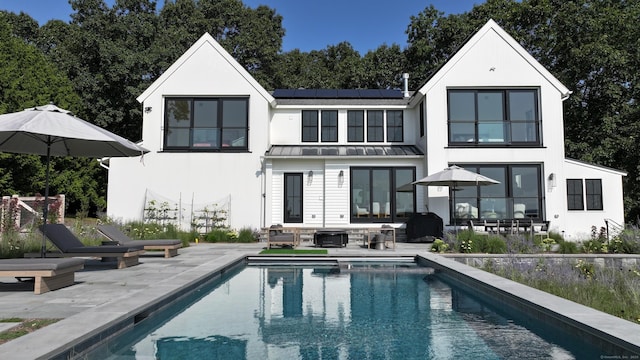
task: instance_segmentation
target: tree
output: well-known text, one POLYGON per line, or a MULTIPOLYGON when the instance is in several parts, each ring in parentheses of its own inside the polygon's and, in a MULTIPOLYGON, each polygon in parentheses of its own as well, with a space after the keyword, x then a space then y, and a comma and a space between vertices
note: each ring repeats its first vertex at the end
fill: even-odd
MULTIPOLYGON (((14 35, 12 27, 11 14, 0 13, 0 77, 0 113, 7 113, 19 111, 25 108, 43 105, 52 102, 66 109, 74 110, 79 108, 80 98, 73 90, 71 82, 33 45, 14 35)), ((84 204, 85 208, 104 208, 106 191, 99 185, 105 183, 107 173, 92 159, 52 158, 51 164, 52 174, 50 188, 52 194, 65 193, 71 203, 84 204), (81 182, 83 188, 76 190, 81 182)), ((44 193, 45 183, 45 166, 41 156, 1 153, 0 158, 0 191, 1 195, 14 195, 31 196, 44 193)))

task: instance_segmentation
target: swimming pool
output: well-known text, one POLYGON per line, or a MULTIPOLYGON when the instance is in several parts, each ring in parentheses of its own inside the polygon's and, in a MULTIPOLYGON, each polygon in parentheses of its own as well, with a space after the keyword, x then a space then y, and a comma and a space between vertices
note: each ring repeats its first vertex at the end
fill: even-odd
POLYGON ((233 270, 158 314, 141 321, 131 330, 107 342, 82 358, 97 359, 136 358, 141 359, 423 359, 479 358, 483 359, 538 358, 562 359, 585 358, 602 352, 591 345, 549 326, 544 326, 523 314, 510 314, 487 299, 483 299, 454 285, 428 268, 417 266, 414 262, 392 263, 362 263, 339 265, 291 266, 256 265, 233 270))

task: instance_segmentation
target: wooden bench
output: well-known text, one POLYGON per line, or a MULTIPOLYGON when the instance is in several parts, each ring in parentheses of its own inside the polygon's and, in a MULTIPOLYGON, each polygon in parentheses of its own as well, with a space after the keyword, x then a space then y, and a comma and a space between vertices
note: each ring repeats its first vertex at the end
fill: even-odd
POLYGON ((4 259, 0 260, 0 277, 30 278, 34 278, 34 294, 40 294, 68 286, 73 285, 75 281, 75 272, 84 268, 84 260, 71 258, 35 258, 33 259, 4 259))

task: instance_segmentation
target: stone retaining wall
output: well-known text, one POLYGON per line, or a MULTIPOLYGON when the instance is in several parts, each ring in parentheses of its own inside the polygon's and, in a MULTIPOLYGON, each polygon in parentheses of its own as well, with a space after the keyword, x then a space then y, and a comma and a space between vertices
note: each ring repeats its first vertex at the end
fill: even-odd
POLYGON ((541 254, 444 254, 439 254, 439 255, 473 267, 480 268, 484 266, 488 261, 492 261, 495 265, 500 266, 501 264, 517 262, 521 263, 532 262, 537 262, 541 259, 548 263, 555 263, 570 262, 572 265, 580 260, 594 264, 599 267, 615 268, 620 269, 640 269, 640 254, 541 254))

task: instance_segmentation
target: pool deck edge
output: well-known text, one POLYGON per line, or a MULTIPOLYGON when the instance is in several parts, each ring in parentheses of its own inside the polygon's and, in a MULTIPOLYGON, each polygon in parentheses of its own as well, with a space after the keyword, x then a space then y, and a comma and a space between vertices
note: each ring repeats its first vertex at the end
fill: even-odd
MULTIPOLYGON (((482 291, 489 290, 493 296, 513 307, 523 310, 537 311, 540 318, 548 320, 555 320, 568 327, 574 327, 596 338, 621 347, 633 353, 640 354, 640 325, 577 303, 530 287, 433 253, 420 253, 417 258, 425 259, 424 263, 446 273, 456 280, 470 287, 482 287, 482 291)), ((602 354, 612 356, 617 354, 602 354)))

